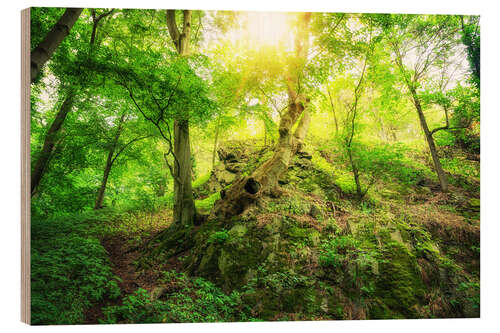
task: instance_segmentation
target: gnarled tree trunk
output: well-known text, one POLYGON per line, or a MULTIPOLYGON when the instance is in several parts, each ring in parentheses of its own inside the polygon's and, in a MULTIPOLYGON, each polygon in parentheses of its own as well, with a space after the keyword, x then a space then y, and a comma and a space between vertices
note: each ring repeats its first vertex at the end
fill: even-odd
POLYGON ((308 100, 300 100, 289 105, 289 109, 280 121, 279 136, 279 141, 273 156, 267 161, 259 167, 249 176, 241 178, 234 183, 227 192, 223 192, 222 199, 215 204, 215 213, 219 219, 227 219, 241 213, 251 204, 257 201, 262 194, 273 194, 278 188, 278 180, 287 170, 293 156, 302 148, 304 139, 310 123, 310 112, 306 109, 308 100), (292 134, 291 130, 302 114, 302 116, 296 129, 292 134))
POLYGON ((278 189, 278 180, 287 170, 292 158, 302 147, 310 122, 310 114, 307 107, 310 100, 302 94, 297 93, 299 85, 299 78, 307 57, 308 45, 308 26, 311 14, 306 12, 299 22, 298 32, 295 43, 296 65, 289 73, 287 83, 289 104, 286 113, 281 116, 279 127, 279 139, 273 156, 259 167, 249 176, 241 178, 234 183, 227 192, 221 192, 221 199, 216 203, 214 212, 219 219, 227 219, 241 213, 251 204, 257 201, 262 194, 275 194, 278 189), (298 121, 297 127, 292 134, 292 129, 298 121))
POLYGON ((39 72, 43 66, 50 58, 60 44, 69 33, 71 29, 82 12, 83 8, 67 8, 65 12, 42 41, 31 53, 31 84, 35 80, 39 72))

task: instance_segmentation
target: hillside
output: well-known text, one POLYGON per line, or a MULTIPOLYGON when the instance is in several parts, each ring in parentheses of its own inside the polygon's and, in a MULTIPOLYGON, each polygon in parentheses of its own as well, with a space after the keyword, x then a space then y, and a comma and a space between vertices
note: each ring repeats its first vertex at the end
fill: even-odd
MULTIPOLYGON (((233 142, 218 150, 220 161, 210 176, 195 182, 196 206, 208 216, 201 225, 182 232, 187 238, 178 238, 161 230, 161 219, 169 213, 161 210, 154 215, 129 215, 127 220, 104 213, 95 227, 108 229, 103 237, 97 236, 107 252, 109 266, 118 279, 121 300, 107 300, 107 296, 99 297, 102 301, 86 312, 87 320, 111 322, 152 322, 171 311, 195 311, 187 317, 165 318, 166 321, 201 320, 293 320, 474 317, 479 316, 479 227, 478 192, 451 185, 450 193, 434 192, 435 180, 425 178, 426 166, 418 161, 412 161, 420 167, 409 186, 396 179, 378 182, 361 203, 346 187, 337 171, 344 167, 335 163, 336 157, 314 147, 297 155, 280 182, 280 194, 274 197, 264 197, 241 214, 228 220, 219 220, 212 209, 222 191, 243 174, 248 173, 272 154, 269 148, 256 148, 246 143, 233 142)), ((452 179, 465 184, 477 182, 474 178, 451 175, 452 179)))

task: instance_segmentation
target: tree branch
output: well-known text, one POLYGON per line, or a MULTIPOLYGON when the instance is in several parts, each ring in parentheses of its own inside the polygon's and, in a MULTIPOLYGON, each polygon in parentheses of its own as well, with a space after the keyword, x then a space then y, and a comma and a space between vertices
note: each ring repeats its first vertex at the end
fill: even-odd
POLYGON ((115 9, 111 9, 110 11, 106 12, 103 13, 96 17, 96 14, 95 9, 92 9, 91 12, 92 17, 93 25, 90 42, 90 45, 93 46, 96 37, 97 29, 99 22, 104 18, 112 14, 115 9))
POLYGON ((148 136, 138 137, 133 139, 123 146, 118 152, 112 159, 111 162, 111 164, 112 166, 115 161, 124 150, 133 143, 147 138, 151 137, 151 135, 146 135, 148 136))

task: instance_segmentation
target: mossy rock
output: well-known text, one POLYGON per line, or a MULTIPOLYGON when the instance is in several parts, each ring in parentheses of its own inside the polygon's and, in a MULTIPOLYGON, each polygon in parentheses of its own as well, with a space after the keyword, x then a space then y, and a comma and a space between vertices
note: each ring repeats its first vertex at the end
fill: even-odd
POLYGON ((206 275, 215 274, 218 270, 218 258, 220 254, 220 247, 219 247, 215 244, 211 244, 207 249, 199 264, 198 270, 202 272, 206 275))
MULTIPOLYGON (((376 294, 382 301, 392 312, 401 314, 406 318, 417 318, 418 314, 415 309, 422 299, 424 294, 424 285, 421 277, 421 273, 415 257, 404 245, 398 242, 389 242, 383 250, 384 261, 380 264, 380 273, 379 278, 376 284, 376 294)), ((381 311, 375 311, 376 315, 380 315, 381 311)), ((379 318, 375 316, 372 318, 379 318)))
POLYGON ((368 318, 371 319, 405 319, 405 318, 401 313, 395 312, 388 307, 383 301, 379 299, 374 299, 376 300, 373 300, 368 308, 368 318))
POLYGON ((283 225, 282 220, 281 218, 277 217, 273 217, 273 218, 270 223, 266 224, 264 227, 265 229, 270 235, 278 233, 281 231, 283 225))
POLYGON ((247 275, 250 269, 254 269, 267 258, 272 249, 268 248, 264 249, 263 243, 251 237, 247 237, 243 238, 235 238, 231 239, 223 245, 218 260, 218 267, 221 281, 225 289, 241 288, 247 281, 247 275))
POLYGON ((249 284, 252 287, 246 291, 242 297, 245 301, 259 317, 265 320, 272 320, 277 316, 284 313, 292 313, 311 314, 320 312, 324 312, 321 308, 324 296, 319 290, 315 279, 296 273, 292 270, 280 270, 272 272, 265 270, 259 270, 260 273, 251 280, 249 284))
POLYGON ((227 185, 232 183, 236 177, 236 174, 227 170, 224 170, 217 174, 217 178, 221 184, 227 185))
POLYGON ((239 238, 243 237, 246 233, 247 233, 248 229, 245 225, 239 224, 238 224, 233 227, 230 230, 228 234, 229 234, 230 239, 239 238))
POLYGON ((479 208, 480 206, 480 199, 475 198, 471 198, 469 201, 469 206, 471 207, 475 207, 479 208))

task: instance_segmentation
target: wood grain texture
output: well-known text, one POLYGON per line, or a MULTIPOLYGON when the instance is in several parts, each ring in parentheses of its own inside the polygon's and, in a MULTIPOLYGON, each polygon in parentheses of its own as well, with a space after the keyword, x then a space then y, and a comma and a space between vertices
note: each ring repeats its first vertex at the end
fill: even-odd
POLYGON ((21 11, 21 321, 30 325, 31 321, 30 262, 30 243, 31 239, 30 234, 30 167, 30 8, 21 11))

